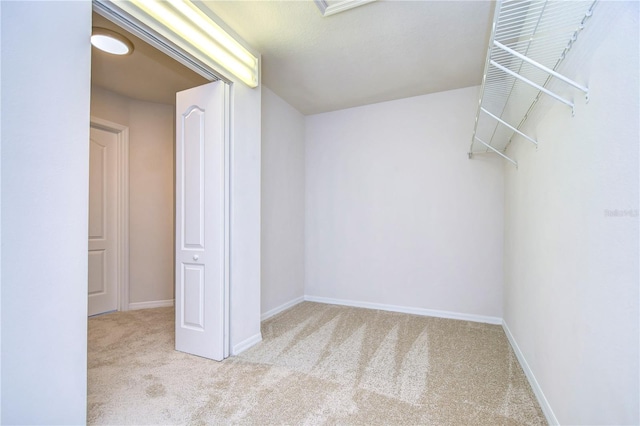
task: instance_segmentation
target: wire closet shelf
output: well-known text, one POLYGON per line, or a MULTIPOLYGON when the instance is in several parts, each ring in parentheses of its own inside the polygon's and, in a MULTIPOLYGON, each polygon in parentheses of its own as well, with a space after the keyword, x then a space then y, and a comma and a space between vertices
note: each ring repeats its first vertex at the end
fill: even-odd
POLYGON ((516 166, 518 162, 504 153, 516 134, 537 146, 538 140, 524 133, 521 129, 541 96, 546 95, 574 110, 574 102, 556 93, 548 88, 550 82, 555 79, 584 94, 588 102, 588 89, 556 71, 577 39, 586 22, 592 14, 596 1, 520 0, 505 0, 497 2, 485 66, 480 97, 471 144, 468 155, 491 153, 499 155, 516 166))

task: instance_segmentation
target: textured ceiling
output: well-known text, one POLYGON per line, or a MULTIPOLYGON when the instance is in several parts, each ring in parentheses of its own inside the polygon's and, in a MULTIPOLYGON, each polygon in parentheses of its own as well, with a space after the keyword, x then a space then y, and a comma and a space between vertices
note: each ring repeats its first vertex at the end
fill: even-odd
POLYGON ((203 1, 206 6, 249 44, 263 54, 262 82, 304 114, 309 114, 476 85, 481 81, 494 4, 488 1, 378 1, 324 18, 312 1, 203 1))
MULTIPOLYGON (((203 1, 202 3, 262 55, 262 82, 305 115, 476 85, 481 81, 494 4, 488 1, 378 1, 324 18, 312 1, 203 1)), ((176 91, 206 83, 204 79, 103 18, 94 14, 94 26, 114 28, 130 37, 136 46, 133 56, 113 57, 93 50, 92 83, 131 97, 156 102, 173 103, 176 91)))

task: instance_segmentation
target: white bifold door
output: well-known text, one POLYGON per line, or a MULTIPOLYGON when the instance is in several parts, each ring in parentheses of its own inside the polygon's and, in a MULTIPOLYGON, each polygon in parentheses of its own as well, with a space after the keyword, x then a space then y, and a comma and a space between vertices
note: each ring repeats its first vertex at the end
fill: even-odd
POLYGON ((227 173, 228 155, 226 129, 226 83, 216 82, 177 93, 176 116, 176 284, 175 294, 176 308, 175 334, 176 350, 220 361, 228 355, 228 349, 225 322, 225 293, 227 285, 228 241, 227 173))

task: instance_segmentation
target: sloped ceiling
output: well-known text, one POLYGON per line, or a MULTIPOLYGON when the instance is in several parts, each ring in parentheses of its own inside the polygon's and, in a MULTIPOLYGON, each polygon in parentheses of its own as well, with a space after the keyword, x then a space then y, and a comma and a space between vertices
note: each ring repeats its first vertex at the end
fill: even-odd
POLYGON ((206 6, 249 44, 262 53, 262 82, 305 115, 366 104, 459 88, 480 84, 481 80, 492 18, 494 3, 487 1, 378 1, 324 18, 312 1, 203 1, 206 6))
MULTIPOLYGON (((262 55, 262 83, 304 114, 313 114, 384 101, 477 85, 481 82, 494 5, 488 1, 377 1, 331 16, 323 17, 313 1, 209 1, 200 2, 262 55)), ((103 18, 94 14, 94 25, 116 29, 131 39, 136 46, 135 54, 124 57, 113 57, 93 51, 92 79, 95 84, 131 97, 158 102, 173 103, 175 92, 204 83, 204 79, 103 18)))

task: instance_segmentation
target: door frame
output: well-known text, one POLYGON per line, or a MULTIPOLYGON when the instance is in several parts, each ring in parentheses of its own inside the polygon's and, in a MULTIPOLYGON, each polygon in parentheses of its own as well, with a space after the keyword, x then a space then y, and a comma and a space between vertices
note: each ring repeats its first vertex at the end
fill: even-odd
POLYGON ((129 127, 93 116, 90 116, 90 126, 116 134, 117 144, 117 162, 116 209, 116 229, 115 236, 117 240, 116 247, 116 277, 117 311, 129 311, 129 127))

